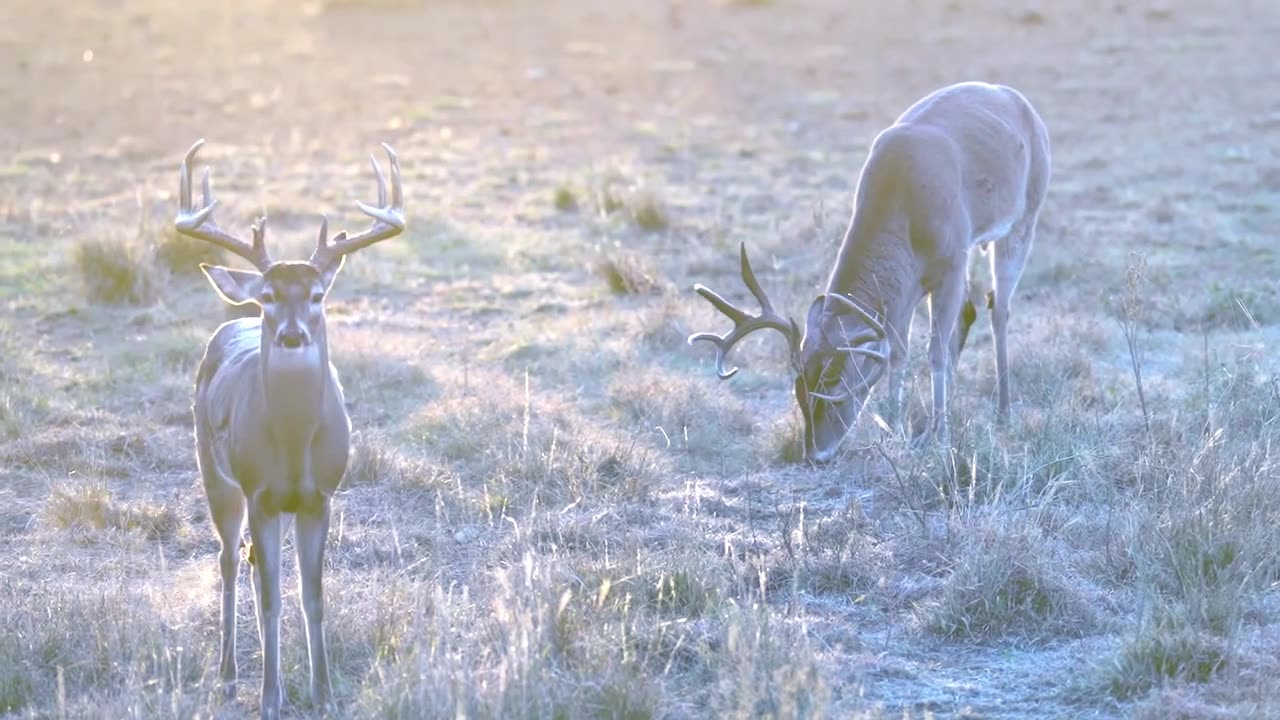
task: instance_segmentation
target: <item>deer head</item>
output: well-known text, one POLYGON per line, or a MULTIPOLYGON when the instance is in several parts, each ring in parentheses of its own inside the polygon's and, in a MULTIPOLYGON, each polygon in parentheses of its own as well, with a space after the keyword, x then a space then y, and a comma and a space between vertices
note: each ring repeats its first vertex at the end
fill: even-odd
POLYGON ((188 151, 181 166, 179 212, 175 222, 176 230, 188 236, 207 241, 249 261, 257 270, 242 270, 202 263, 200 267, 223 300, 233 305, 255 304, 261 308, 263 349, 291 353, 311 350, 323 342, 324 326, 323 303, 348 254, 401 233, 405 227, 402 186, 398 158, 390 146, 382 144, 389 158, 391 173, 391 198, 388 204, 386 181, 375 158, 370 159, 377 181, 378 203, 376 207, 357 201, 358 209, 375 220, 368 229, 350 238, 344 230, 329 240, 327 218, 322 217, 316 248, 308 261, 273 261, 265 246, 266 218, 262 217, 252 227, 252 241, 248 243, 220 229, 212 215, 218 201, 212 195, 210 172, 206 169, 203 180, 203 202, 200 208, 193 207, 191 165, 204 140, 198 140, 188 151))
POLYGON ((689 336, 688 343, 707 341, 716 347, 716 372, 721 379, 730 379, 738 368, 724 369, 725 358, 734 345, 752 332, 767 328, 776 330, 787 338, 791 365, 795 373, 795 396, 804 420, 805 457, 814 463, 826 462, 833 457, 840 442, 854 424, 870 390, 887 368, 889 347, 883 322, 847 295, 836 293, 822 293, 810 305, 803 334, 795 321, 776 312, 751 270, 744 242, 740 250, 742 280, 761 306, 761 314, 753 316, 703 285, 695 285, 695 290, 734 322, 734 328, 726 334, 700 333, 689 336))

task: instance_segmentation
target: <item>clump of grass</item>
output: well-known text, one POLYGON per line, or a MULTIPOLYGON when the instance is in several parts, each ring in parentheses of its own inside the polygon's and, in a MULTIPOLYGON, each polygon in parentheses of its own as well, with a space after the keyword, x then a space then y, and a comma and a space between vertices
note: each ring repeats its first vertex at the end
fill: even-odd
POLYGON ((199 267, 200 263, 219 265, 226 262, 225 252, 213 244, 174 232, 165 236, 155 245, 154 256, 156 264, 174 275, 196 276, 200 274, 199 267))
POLYGON ((554 207, 561 212, 571 212, 576 211, 579 207, 579 201, 577 195, 572 188, 566 185, 562 185, 557 187, 554 193, 553 200, 554 207))
POLYGON ((77 242, 74 251, 74 264, 79 274, 87 298, 94 303, 143 305, 154 301, 158 295, 160 284, 151 253, 140 247, 138 243, 96 237, 77 242))
POLYGON ((60 529, 98 532, 111 529, 137 531, 149 540, 171 539, 179 535, 183 527, 183 518, 172 508, 149 502, 126 506, 116 501, 104 484, 55 487, 46 503, 45 514, 52 525, 60 529))
POLYGON ((74 529, 103 530, 109 527, 119 527, 121 515, 119 510, 106 487, 102 485, 90 485, 73 487, 59 487, 54 489, 46 506, 46 514, 54 526, 63 529, 74 529))
POLYGON ((1096 621, 1090 602, 1083 598, 1077 583, 1051 554, 1048 543, 1034 523, 1002 513, 996 518, 979 520, 977 526, 963 530, 968 537, 938 600, 924 609, 925 626, 941 636, 963 638, 996 638, 1017 634, 1045 635, 1059 633, 1078 634, 1096 621))
POLYGON ((641 230, 652 232, 666 230, 670 225, 670 215, 666 204, 660 194, 642 180, 631 178, 621 172, 615 170, 598 175, 589 182, 591 199, 599 216, 606 217, 625 210, 625 217, 641 230))
POLYGON ((656 272, 649 267, 647 263, 632 255, 613 253, 599 259, 596 264, 596 271, 602 278, 611 292, 618 295, 651 295, 660 294, 664 288, 664 284, 658 280, 656 272))
POLYGON ((633 192, 627 200, 627 208, 633 222, 640 228, 646 231, 656 232, 668 229, 670 222, 668 212, 660 196, 654 191, 647 189, 641 189, 633 192))
POLYGON ((1226 661, 1226 644, 1220 637, 1193 626, 1177 614, 1164 614, 1143 624, 1124 640, 1118 653, 1111 663, 1103 667, 1104 686, 1111 695, 1119 699, 1133 698, 1167 683, 1206 682, 1223 667, 1226 661))

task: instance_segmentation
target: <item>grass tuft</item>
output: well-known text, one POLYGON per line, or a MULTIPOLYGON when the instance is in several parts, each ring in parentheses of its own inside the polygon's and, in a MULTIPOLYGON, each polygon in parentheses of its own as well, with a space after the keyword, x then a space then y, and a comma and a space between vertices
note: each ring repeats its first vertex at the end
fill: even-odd
POLYGON ((1103 671, 1105 686, 1108 692, 1118 699, 1128 699, 1140 696, 1152 689, 1170 683, 1203 683, 1209 681, 1226 663, 1226 647, 1222 638, 1203 630, 1199 630, 1174 615, 1167 615, 1146 623, 1125 639, 1116 657, 1103 671))
POLYGON ((579 201, 577 195, 572 188, 566 185, 561 185, 555 189, 553 200, 554 207, 561 212, 572 212, 578 210, 579 206, 579 201))
POLYGON ((60 529, 98 532, 108 530, 136 531, 149 540, 170 540, 179 536, 184 527, 183 519, 174 509, 152 502, 144 502, 129 506, 118 503, 104 485, 95 484, 69 487, 55 487, 45 506, 45 515, 53 526, 60 529))
POLYGON ((226 263, 226 253, 211 243, 192 238, 174 232, 165 236, 155 246, 154 257, 156 264, 176 276, 200 276, 199 264, 203 263, 221 265, 226 263))
POLYGON ((669 214, 661 198, 656 192, 646 189, 641 189, 633 192, 628 199, 627 206, 630 215, 634 223, 643 230, 650 232, 656 232, 666 230, 670 224, 669 214))
POLYGON ((1053 555, 1047 539, 1032 525, 1005 517, 995 520, 980 520, 975 526, 962 529, 966 541, 938 600, 924 610, 926 626, 935 633, 953 638, 998 638, 1013 635, 1031 635, 1045 633, 1078 635, 1096 623, 1091 603, 1083 597, 1077 582, 1053 555))
POLYGON ((599 260, 596 264, 596 272, 603 279, 611 292, 618 295, 652 295, 661 294, 665 288, 665 284, 659 280, 655 271, 645 262, 633 255, 618 253, 613 253, 599 260))
POLYGON ((87 299, 95 303, 144 305, 152 302, 158 297, 160 286, 151 254, 134 243, 97 238, 78 241, 74 250, 74 263, 80 277, 87 299))

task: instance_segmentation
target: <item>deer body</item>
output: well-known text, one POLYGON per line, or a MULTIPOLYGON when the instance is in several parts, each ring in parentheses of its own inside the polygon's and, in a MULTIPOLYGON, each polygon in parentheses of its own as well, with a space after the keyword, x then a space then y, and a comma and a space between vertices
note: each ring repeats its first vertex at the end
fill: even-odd
MULTIPOLYGON (((949 440, 946 416, 953 368, 969 326, 960 320, 967 304, 969 255, 975 247, 989 248, 992 273, 992 317, 998 389, 997 414, 1003 422, 1010 408, 1007 350, 1007 325, 1011 298, 1033 242, 1035 223, 1047 192, 1050 164, 1048 131, 1024 96, 1009 87, 974 82, 947 86, 918 101, 875 138, 857 183, 853 213, 824 292, 811 303, 803 331, 768 308, 753 276, 747 281, 766 311, 756 319, 737 310, 735 336, 694 335, 690 338, 716 341, 721 377, 723 355, 741 336, 760 327, 774 327, 789 336, 796 375, 795 392, 805 423, 805 456, 820 462, 830 459, 858 416, 874 384, 887 369, 890 377, 890 415, 898 421, 912 315, 920 300, 928 296, 931 322, 929 357, 933 401, 930 434, 942 444, 949 440)), ((728 303, 701 286, 698 290, 724 312, 728 303)), ((743 247, 744 279, 750 273, 743 247)))
POLYGON ((369 229, 350 239, 342 232, 329 241, 326 221, 322 221, 316 249, 308 261, 273 262, 265 249, 265 217, 254 226, 252 244, 226 234, 213 222, 214 201, 206 172, 203 208, 194 208, 191 195, 191 162, 202 141, 193 146, 181 165, 178 231, 215 244, 252 262, 256 272, 202 264, 201 268, 224 300, 234 305, 255 304, 261 308, 261 316, 222 323, 209 340, 197 373, 194 413, 197 458, 213 521, 221 542, 220 564, 222 584, 220 673, 227 695, 232 697, 237 676, 235 610, 242 535, 246 519, 252 544, 250 553, 263 663, 260 710, 262 719, 278 719, 283 699, 279 650, 281 539, 290 514, 296 522, 295 536, 310 669, 312 704, 325 709, 331 693, 323 625, 324 608, 322 574, 332 498, 347 468, 351 427, 336 369, 330 362, 323 301, 349 253, 401 233, 405 227, 398 161, 389 147, 393 191, 389 204, 384 179, 375 161, 380 206, 359 205, 375 221, 369 229))
POLYGON ((233 683, 236 675, 235 644, 235 589, 244 519, 248 508, 260 633, 264 650, 263 717, 272 717, 283 696, 279 678, 280 548, 282 531, 280 513, 295 513, 300 576, 312 673, 312 701, 322 706, 328 700, 329 684, 323 626, 323 599, 320 573, 328 525, 329 503, 345 472, 349 449, 350 423, 335 370, 328 362, 323 337, 295 358, 272 356, 270 337, 262 332, 261 318, 243 318, 222 324, 209 343, 197 375, 195 411, 198 462, 222 546, 223 598, 221 669, 224 682, 233 683))
POLYGON ((341 480, 348 454, 350 425, 336 368, 328 361, 326 341, 322 338, 301 357, 272 357, 270 343, 262 343, 261 318, 241 318, 223 324, 210 340, 196 380, 196 416, 204 421, 197 428, 197 444, 206 445, 218 480, 235 486, 247 497, 258 497, 265 505, 293 513, 333 494, 341 480))

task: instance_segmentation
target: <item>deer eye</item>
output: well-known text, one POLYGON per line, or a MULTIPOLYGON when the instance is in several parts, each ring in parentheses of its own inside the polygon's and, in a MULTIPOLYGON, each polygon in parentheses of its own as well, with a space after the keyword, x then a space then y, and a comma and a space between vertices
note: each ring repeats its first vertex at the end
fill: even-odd
POLYGON ((269 290, 264 290, 260 296, 260 301, 264 304, 273 304, 275 301, 275 297, 273 293, 269 290))
POLYGON ((324 297, 323 293, 318 292, 314 292, 309 299, 312 304, 319 304, 323 302, 324 297))

